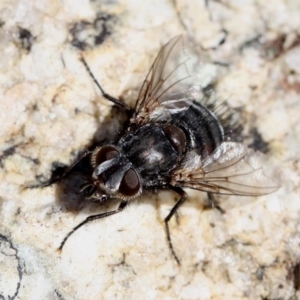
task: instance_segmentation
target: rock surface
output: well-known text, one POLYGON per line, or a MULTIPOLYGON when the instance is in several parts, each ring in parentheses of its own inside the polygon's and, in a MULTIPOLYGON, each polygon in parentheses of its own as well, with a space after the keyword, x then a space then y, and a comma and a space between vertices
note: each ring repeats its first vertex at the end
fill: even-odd
POLYGON ((298 0, 282 1, 183 1, 76 1, 25 1, 0 1, 0 92, 0 278, 0 297, 4 299, 238 299, 299 299, 300 227, 300 121, 300 5, 298 0), (205 209, 207 194, 196 191, 188 191, 189 199, 170 224, 174 246, 181 261, 181 266, 177 265, 170 253, 165 236, 163 221, 174 203, 176 195, 166 191, 156 194, 146 193, 119 215, 90 223, 79 230, 69 239, 61 254, 56 250, 67 233, 89 215, 117 207, 117 202, 99 205, 83 201, 79 193, 77 177, 46 188, 24 189, 26 185, 47 180, 53 169, 69 164, 95 140, 116 135, 119 115, 101 95, 78 58, 83 54, 94 74, 108 93, 122 98, 133 107, 140 87, 159 48, 171 38, 182 33, 190 35, 194 41, 223 71, 215 87, 219 96, 240 112, 245 142, 258 150, 266 152, 270 164, 279 167, 282 186, 276 193, 258 198, 218 196, 217 201, 226 213, 222 214, 217 209, 205 209))

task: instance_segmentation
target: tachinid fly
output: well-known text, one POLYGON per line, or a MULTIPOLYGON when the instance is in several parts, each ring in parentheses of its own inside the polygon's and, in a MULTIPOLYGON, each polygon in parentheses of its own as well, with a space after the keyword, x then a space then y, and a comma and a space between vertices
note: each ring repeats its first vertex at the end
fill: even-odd
MULTIPOLYGON (((219 107, 204 94, 205 86, 200 70, 206 66, 199 62, 193 52, 193 48, 189 46, 186 37, 179 36, 174 38, 162 47, 149 72, 141 88, 134 111, 132 111, 128 127, 125 132, 116 143, 102 146, 97 148, 93 151, 86 151, 67 171, 64 176, 85 156, 90 155, 90 160, 93 170, 89 180, 83 185, 81 190, 86 196, 100 202, 108 201, 112 198, 120 199, 119 207, 113 211, 90 216, 70 231, 59 247, 60 251, 69 237, 80 227, 90 221, 102 218, 121 212, 130 202, 141 194, 144 189, 171 189, 179 194, 180 198, 165 219, 165 223, 168 243, 175 260, 179 262, 172 245, 168 222, 187 197, 183 188, 190 188, 207 192, 210 200, 214 205, 213 194, 258 196, 274 192, 278 187, 277 183, 265 175, 261 166, 262 154, 230 140, 226 123, 228 111, 221 112, 219 107)), ((83 57, 83 63, 106 99, 124 108, 129 109, 123 102, 105 93, 93 75, 83 57)))

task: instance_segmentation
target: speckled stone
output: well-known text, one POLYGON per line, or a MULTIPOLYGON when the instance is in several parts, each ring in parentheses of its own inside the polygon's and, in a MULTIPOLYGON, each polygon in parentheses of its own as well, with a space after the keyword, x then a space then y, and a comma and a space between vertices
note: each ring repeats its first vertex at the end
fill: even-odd
POLYGON ((0 187, 0 297, 4 299, 202 299, 299 299, 300 229, 300 60, 300 2, 296 0, 284 1, 200 1, 196 0, 158 1, 77 1, 16 1, 0 2, 0 187), (172 238, 181 266, 176 265, 167 244, 163 221, 174 204, 175 195, 168 191, 155 194, 146 193, 119 215, 90 223, 77 231, 67 242, 61 254, 56 250, 67 233, 89 215, 115 209, 117 202, 99 205, 83 200, 80 195, 76 176, 60 184, 38 189, 25 189, 26 185, 46 180, 50 177, 52 169, 71 164, 80 153, 92 144, 92 140, 111 139, 117 134, 119 115, 101 95, 79 59, 83 54, 95 76, 109 94, 125 99, 127 104, 133 106, 140 87, 154 58, 163 44, 180 33, 190 34, 198 48, 218 66, 219 77, 215 86, 218 96, 238 111, 243 127, 244 141, 258 150, 266 152, 269 165, 277 167, 282 187, 275 193, 257 198, 230 196, 217 196, 218 202, 226 213, 222 214, 217 209, 206 209, 207 197, 205 193, 187 190, 189 198, 171 223, 172 238))

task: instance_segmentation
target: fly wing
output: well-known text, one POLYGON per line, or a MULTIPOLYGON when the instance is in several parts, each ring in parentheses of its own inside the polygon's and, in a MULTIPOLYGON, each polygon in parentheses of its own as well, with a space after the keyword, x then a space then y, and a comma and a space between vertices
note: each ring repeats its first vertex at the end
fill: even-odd
POLYGON ((188 107, 191 101, 198 97, 199 91, 208 84, 207 79, 207 65, 200 61, 200 55, 196 54, 192 46, 187 37, 181 35, 170 40, 167 44, 163 46, 155 60, 142 86, 135 108, 135 113, 130 122, 137 123, 141 125, 154 119, 157 121, 158 115, 163 115, 168 112, 169 106, 175 103, 175 106, 183 106, 188 107))
POLYGON ((194 151, 188 152, 181 165, 174 173, 172 185, 192 188, 215 193, 234 195, 254 196, 258 196, 271 193, 277 190, 280 186, 270 176, 266 175, 266 171, 261 166, 265 156, 261 153, 248 148, 242 144, 231 142, 224 142, 209 156, 202 161, 200 156, 194 151))

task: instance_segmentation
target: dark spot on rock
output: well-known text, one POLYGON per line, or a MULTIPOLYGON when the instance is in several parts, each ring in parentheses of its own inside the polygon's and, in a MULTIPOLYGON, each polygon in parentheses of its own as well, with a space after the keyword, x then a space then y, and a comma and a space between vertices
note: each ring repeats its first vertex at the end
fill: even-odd
POLYGON ((222 31, 224 34, 223 38, 219 41, 219 46, 223 45, 224 44, 225 44, 228 34, 228 31, 224 29, 222 31))
POLYGON ((58 299, 60 300, 64 300, 64 299, 60 293, 55 289, 55 293, 58 299))
POLYGON ((31 160, 35 165, 39 165, 40 164, 40 160, 37 158, 31 158, 31 160))
POLYGON ((101 44, 105 41, 105 39, 110 33, 108 22, 112 17, 106 14, 98 14, 96 19, 92 22, 85 21, 81 21, 73 25, 70 30, 71 38, 71 44, 75 47, 81 50, 89 49, 101 44))
POLYGON ((0 235, 0 251, 3 257, 1 262, 2 268, 7 268, 10 275, 10 280, 8 285, 4 285, 0 287, 0 299, 16 299, 20 288, 23 275, 23 270, 21 264, 21 260, 18 254, 18 250, 13 244, 11 240, 7 237, 1 234, 0 235))
POLYGON ((252 128, 250 132, 251 138, 252 138, 252 142, 249 146, 249 147, 259 151, 263 153, 265 153, 269 152, 269 147, 268 143, 264 141, 261 135, 257 129, 258 128, 252 128))
POLYGON ((300 45, 300 34, 295 35, 294 39, 290 42, 288 44, 286 43, 288 36, 285 34, 280 34, 274 39, 265 43, 263 47, 261 55, 266 59, 271 60, 275 59, 284 54, 288 51, 300 45))
POLYGON ((110 16, 108 15, 101 15, 103 16, 98 16, 94 23, 95 27, 99 30, 99 34, 95 36, 95 44, 98 45, 102 44, 104 41, 106 36, 110 34, 110 33, 107 28, 106 23, 110 18, 110 16))
POLYGON ((265 269, 262 265, 261 267, 259 267, 255 273, 255 277, 260 281, 262 281, 264 278, 264 273, 265 269))
POLYGON ((13 146, 3 151, 2 159, 3 158, 5 158, 14 154, 15 152, 15 146, 13 146))
POLYGON ((260 35, 258 35, 248 40, 242 44, 239 48, 239 52, 243 52, 243 50, 248 48, 261 49, 262 45, 262 36, 260 35))
POLYGON ((15 150, 15 146, 12 146, 3 151, 1 156, 0 157, 0 167, 3 167, 3 160, 10 156, 14 154, 16 149, 15 150))
POLYGON ((29 52, 31 49, 33 42, 35 38, 32 35, 30 31, 24 28, 19 27, 19 39, 21 43, 22 48, 23 48, 29 52))

